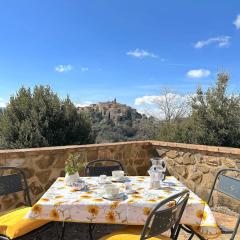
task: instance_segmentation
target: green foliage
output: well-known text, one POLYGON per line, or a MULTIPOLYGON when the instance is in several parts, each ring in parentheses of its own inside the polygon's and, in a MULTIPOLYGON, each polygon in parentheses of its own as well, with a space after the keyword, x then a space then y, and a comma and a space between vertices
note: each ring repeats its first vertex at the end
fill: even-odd
POLYGON ((68 97, 64 100, 60 100, 58 96, 51 91, 50 87, 36 86, 32 93, 31 90, 23 87, 17 92, 16 96, 11 97, 9 102, 0 119, 0 128, 1 148, 24 148, 33 147, 56 146, 74 144, 92 143, 91 126, 87 118, 82 114, 78 114, 76 108, 68 97))
POLYGON ((69 154, 68 158, 65 163, 65 172, 69 174, 70 175, 72 175, 76 173, 77 172, 82 172, 84 169, 86 165, 86 162, 84 161, 80 161, 82 160, 80 154, 69 154))
POLYGON ((135 128, 137 129, 135 137, 136 140, 143 140, 156 139, 161 127, 161 124, 159 120, 153 117, 147 117, 143 115, 142 119, 141 119, 134 124, 135 128))
POLYGON ((196 97, 193 98, 192 103, 192 114, 190 123, 194 134, 191 138, 193 143, 197 143, 209 145, 225 146, 240 147, 240 95, 231 95, 227 92, 227 88, 229 80, 229 75, 226 73, 219 73, 218 76, 216 86, 208 89, 205 94, 202 89, 198 88, 196 97))
POLYGON ((161 121, 160 126, 158 132, 157 139, 164 141, 177 141, 178 137, 179 137, 178 135, 180 132, 180 125, 181 121, 179 120, 174 120, 170 121, 161 121))
POLYGON ((240 146, 240 95, 231 95, 227 92, 227 88, 229 80, 229 75, 223 72, 218 74, 217 79, 216 86, 210 88, 205 92, 199 87, 196 94, 192 99, 191 104, 191 115, 187 118, 172 122, 165 125, 166 129, 164 131, 164 124, 161 130, 160 139, 165 140, 195 144, 238 147, 240 146), (164 136, 168 136, 165 139, 164 136))
POLYGON ((0 107, 0 118, 3 113, 4 111, 4 108, 0 107))

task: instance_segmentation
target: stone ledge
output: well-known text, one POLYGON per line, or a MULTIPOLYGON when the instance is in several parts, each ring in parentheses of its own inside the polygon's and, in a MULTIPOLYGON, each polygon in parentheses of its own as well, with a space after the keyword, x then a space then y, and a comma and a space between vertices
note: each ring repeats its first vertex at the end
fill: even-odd
POLYGON ((52 152, 71 149, 82 149, 108 147, 112 146, 125 145, 132 145, 137 144, 150 145, 151 147, 151 142, 147 140, 148 141, 131 141, 121 142, 111 143, 95 144, 77 145, 58 146, 52 147, 46 147, 34 148, 16 149, 12 149, 0 150, 0 155, 11 153, 28 153, 35 152, 33 153, 42 152, 48 152, 52 151, 52 152))
POLYGON ((152 146, 157 147, 157 146, 161 147, 165 147, 177 149, 195 150, 196 151, 214 153, 228 154, 235 155, 240 155, 240 148, 221 147, 204 145, 188 144, 171 142, 157 141, 151 140, 147 140, 145 141, 128 141, 124 142, 108 143, 98 144, 76 145, 61 146, 51 147, 32 148, 20 149, 12 149, 0 150, 0 154, 3 158, 5 154, 12 154, 16 153, 19 157, 19 154, 29 154, 33 153, 35 154, 39 152, 47 152, 52 153, 59 152, 67 150, 72 150, 91 149, 95 149, 114 146, 128 145, 132 145, 139 144, 152 146))
POLYGON ((172 142, 154 141, 149 141, 152 145, 156 147, 158 146, 163 147, 167 147, 176 149, 181 149, 194 150, 203 152, 220 153, 225 154, 240 155, 240 148, 222 147, 213 146, 201 145, 192 144, 176 143, 172 142))

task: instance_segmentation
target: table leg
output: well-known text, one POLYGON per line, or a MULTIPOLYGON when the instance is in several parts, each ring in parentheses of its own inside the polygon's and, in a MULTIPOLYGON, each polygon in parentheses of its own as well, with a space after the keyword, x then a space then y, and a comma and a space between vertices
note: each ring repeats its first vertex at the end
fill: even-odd
POLYGON ((63 240, 64 239, 65 227, 65 222, 63 222, 61 232, 60 240, 63 240))

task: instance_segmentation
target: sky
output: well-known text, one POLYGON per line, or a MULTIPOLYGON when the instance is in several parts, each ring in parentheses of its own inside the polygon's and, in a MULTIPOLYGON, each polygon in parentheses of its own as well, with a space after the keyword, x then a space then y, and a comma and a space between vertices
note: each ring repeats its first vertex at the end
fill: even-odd
POLYGON ((37 85, 48 85, 63 98, 69 94, 73 102, 78 105, 85 105, 91 103, 111 100, 116 97, 118 102, 127 104, 141 110, 142 107, 152 103, 161 96, 163 89, 184 97, 195 92, 199 84, 205 89, 214 85, 217 71, 227 71, 231 74, 230 90, 236 92, 240 87, 240 0, 203 0, 199 1, 191 0, 123 0, 119 1, 113 0, 10 0, 6 1, 2 0, 0 6, 0 106, 6 105, 10 96, 14 95, 21 86, 30 87, 37 85))

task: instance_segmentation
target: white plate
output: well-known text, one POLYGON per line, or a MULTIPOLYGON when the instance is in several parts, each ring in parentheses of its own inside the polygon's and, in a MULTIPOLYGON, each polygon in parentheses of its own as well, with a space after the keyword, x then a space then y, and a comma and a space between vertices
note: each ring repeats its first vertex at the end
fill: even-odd
POLYGON ((101 194, 101 197, 108 200, 116 200, 123 199, 125 196, 125 194, 126 193, 122 192, 120 193, 115 196, 111 196, 107 194, 101 194))

